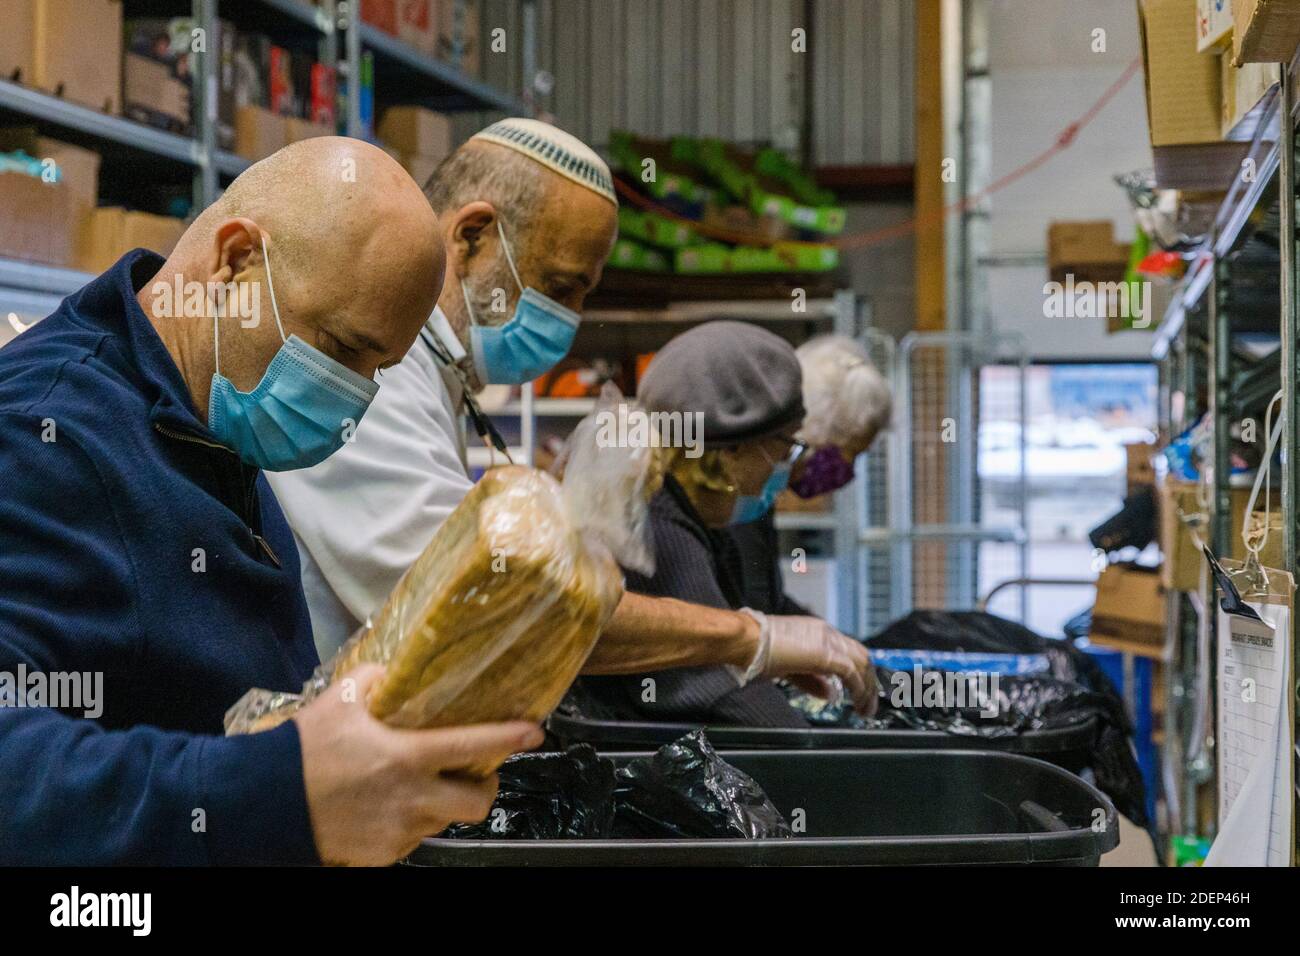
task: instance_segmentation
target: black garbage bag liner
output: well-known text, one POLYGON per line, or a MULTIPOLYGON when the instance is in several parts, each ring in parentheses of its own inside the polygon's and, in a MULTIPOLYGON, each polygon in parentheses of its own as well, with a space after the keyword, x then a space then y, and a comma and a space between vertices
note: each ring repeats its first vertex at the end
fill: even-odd
POLYGON ((1074 681, 1097 693, 1114 697, 1121 704, 1118 714, 1126 731, 1131 733, 1131 726, 1124 712, 1118 691, 1094 658, 1077 648, 1071 641, 1044 637, 1018 623, 982 611, 916 610, 888 625, 877 634, 863 642, 869 648, 910 649, 983 653, 1044 654, 1049 660, 1052 676, 1058 679, 1074 681))
POLYGON ((486 820, 477 824, 456 824, 443 833, 446 837, 468 839, 590 839, 608 837, 612 830, 614 810, 615 770, 613 762, 598 755, 590 745, 577 744, 562 752, 518 754, 508 759, 498 770, 500 782, 498 795, 486 820))
POLYGON ((1122 813, 1140 826, 1148 826, 1145 787, 1129 739, 1128 722, 1119 698, 1089 690, 1081 684, 1052 677, 999 675, 995 694, 991 683, 983 688, 989 699, 982 699, 972 684, 962 690, 948 681, 944 671, 897 672, 877 666, 877 676, 881 689, 880 706, 874 718, 862 718, 847 705, 830 706, 791 689, 791 701, 814 726, 886 730, 912 729, 936 731, 991 740, 1036 730, 1066 728, 1097 718, 1098 728, 1087 753, 1087 767, 1092 770, 1098 788, 1108 795, 1122 813), (895 694, 891 691, 915 688, 920 677, 921 705, 912 705, 916 694, 895 694))
POLYGON ((1119 693, 1095 659, 1067 640, 1046 638, 1019 624, 981 611, 917 610, 894 622, 865 643, 867 647, 986 653, 1046 654, 1050 663, 1051 676, 1000 676, 997 717, 980 716, 978 708, 895 707, 889 699, 893 673, 877 667, 882 696, 881 707, 873 721, 863 722, 844 707, 821 715, 809 714, 809 719, 822 726, 911 727, 992 738, 1032 730, 1067 727, 1097 717, 1099 729, 1088 758, 1099 788, 1110 797, 1119 811, 1141 826, 1148 826, 1145 785, 1130 742, 1134 730, 1119 693))
POLYGON ((617 771, 615 837, 626 838, 772 838, 793 836, 789 823, 753 779, 719 757, 702 731, 696 730, 659 749, 654 755, 634 759, 617 771))
POLYGON ((510 758, 499 768, 500 790, 484 823, 452 826, 442 836, 457 839, 596 839, 613 837, 636 838, 760 838, 792 835, 789 824, 752 778, 720 759, 701 731, 695 731, 661 748, 653 755, 634 759, 616 772, 614 761, 598 755, 590 745, 577 744, 562 752, 521 754, 510 758))

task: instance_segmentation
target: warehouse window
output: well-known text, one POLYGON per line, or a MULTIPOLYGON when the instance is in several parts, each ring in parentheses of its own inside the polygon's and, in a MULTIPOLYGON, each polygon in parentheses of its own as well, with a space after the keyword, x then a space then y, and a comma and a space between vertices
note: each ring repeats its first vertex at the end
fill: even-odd
MULTIPOLYGON (((1126 444, 1155 441, 1157 377, 1154 365, 1139 363, 1032 364, 1027 371, 1025 446, 1027 482, 1026 525, 1028 536, 1027 576, 1031 578, 1095 578, 1088 532, 1120 509, 1126 492, 1126 444)), ((978 466, 980 521, 991 528, 1018 524, 1020 425, 1015 415, 1018 369, 992 365, 981 372, 978 466)), ((1079 587, 1034 586, 1029 589, 1026 624, 1043 635, 1060 636, 1063 623, 1092 602, 1091 592, 1079 587)), ((986 544, 980 550, 979 593, 985 594, 1000 581, 1015 576, 1015 555, 1010 545, 986 544)), ((1008 588, 995 597, 988 610, 1018 619, 1020 606, 1017 589, 1008 588)))

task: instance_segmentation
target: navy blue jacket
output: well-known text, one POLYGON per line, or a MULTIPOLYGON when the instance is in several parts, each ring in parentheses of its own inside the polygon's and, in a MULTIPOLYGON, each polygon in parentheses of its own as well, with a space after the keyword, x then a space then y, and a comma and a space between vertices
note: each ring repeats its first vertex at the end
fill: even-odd
POLYGON ((297 691, 317 663, 293 537, 264 477, 216 442, 198 416, 181 375, 134 295, 163 265, 161 257, 138 249, 62 303, 58 310, 0 350, 0 677, 70 672, 101 672, 103 713, 96 719, 47 707, 0 706, 0 864, 225 864, 318 862, 306 802, 299 738, 292 721, 261 735, 222 737, 222 713, 252 686, 297 691))

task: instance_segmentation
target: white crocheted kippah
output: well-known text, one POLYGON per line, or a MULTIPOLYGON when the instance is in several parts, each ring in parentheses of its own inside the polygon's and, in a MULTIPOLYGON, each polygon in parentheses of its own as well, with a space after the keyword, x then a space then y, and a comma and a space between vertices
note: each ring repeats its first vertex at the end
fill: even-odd
POLYGON ((530 118, 507 118, 499 121, 474 135, 471 139, 488 141, 517 151, 597 193, 617 205, 611 174, 607 165, 594 150, 572 135, 552 125, 530 118))

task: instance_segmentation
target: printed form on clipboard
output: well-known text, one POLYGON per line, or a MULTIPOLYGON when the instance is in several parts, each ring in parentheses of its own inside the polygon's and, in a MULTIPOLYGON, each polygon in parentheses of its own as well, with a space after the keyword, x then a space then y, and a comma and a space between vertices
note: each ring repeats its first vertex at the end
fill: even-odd
POLYGON ((1291 632, 1293 577, 1283 572, 1226 560, 1221 567, 1206 550, 1221 599, 1216 605, 1218 711, 1217 715, 1219 832, 1206 860, 1206 866, 1291 866, 1293 846, 1292 794, 1293 756, 1290 728, 1293 718, 1290 706, 1291 632))

